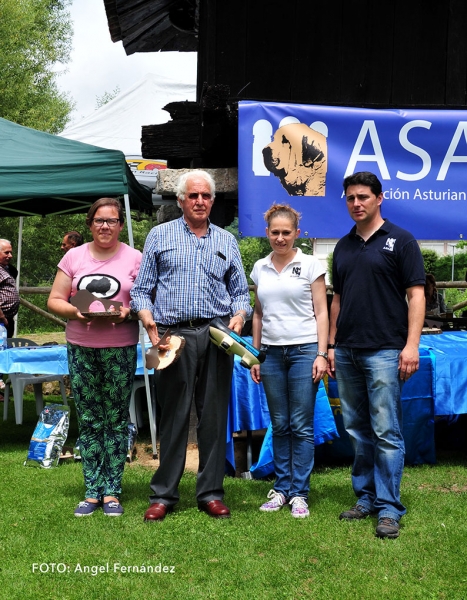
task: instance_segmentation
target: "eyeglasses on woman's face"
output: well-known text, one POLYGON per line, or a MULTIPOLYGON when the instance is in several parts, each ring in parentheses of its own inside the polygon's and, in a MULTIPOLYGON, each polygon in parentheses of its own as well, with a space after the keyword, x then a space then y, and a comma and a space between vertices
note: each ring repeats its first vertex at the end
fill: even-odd
POLYGON ((102 227, 105 222, 109 227, 113 227, 117 226, 121 219, 115 218, 104 219, 100 218, 95 218, 91 220, 93 224, 98 227, 102 227))

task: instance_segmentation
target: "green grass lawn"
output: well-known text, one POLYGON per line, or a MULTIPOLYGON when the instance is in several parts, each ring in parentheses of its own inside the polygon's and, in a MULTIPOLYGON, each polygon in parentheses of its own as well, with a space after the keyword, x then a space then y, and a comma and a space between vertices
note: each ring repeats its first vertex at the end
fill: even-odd
MULTIPOLYGON (((287 509, 269 515, 258 510, 271 486, 270 482, 225 478, 226 502, 232 510, 231 520, 214 520, 197 510, 195 495, 195 475, 186 472, 180 485, 181 501, 176 511, 161 523, 143 523, 143 514, 147 507, 151 470, 135 463, 125 468, 122 503, 126 512, 122 518, 108 518, 100 511, 87 518, 75 519, 73 511, 84 492, 80 463, 67 462, 51 470, 22 466, 36 421, 33 401, 26 401, 24 425, 15 426, 12 407, 9 421, 0 425, 0 566, 1 598, 28 600, 220 599, 268 599, 365 600, 434 599, 459 600, 467 598, 467 485, 466 456, 451 453, 440 457, 437 465, 405 468, 401 496, 409 512, 403 520, 399 540, 381 540, 374 537, 375 519, 352 523, 338 521, 338 514, 353 504, 349 467, 318 468, 311 477, 310 519, 293 519, 287 509)), ((73 414, 69 440, 76 439, 76 426, 73 414)))

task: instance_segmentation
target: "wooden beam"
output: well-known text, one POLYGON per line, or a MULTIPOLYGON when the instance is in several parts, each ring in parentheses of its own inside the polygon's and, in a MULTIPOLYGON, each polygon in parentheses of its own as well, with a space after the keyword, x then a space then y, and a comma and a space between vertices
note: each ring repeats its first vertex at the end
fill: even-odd
POLYGON ((24 306, 33 312, 34 312, 53 322, 55 324, 60 326, 64 328, 66 327, 66 322, 52 315, 28 301, 20 297, 20 304, 24 306))

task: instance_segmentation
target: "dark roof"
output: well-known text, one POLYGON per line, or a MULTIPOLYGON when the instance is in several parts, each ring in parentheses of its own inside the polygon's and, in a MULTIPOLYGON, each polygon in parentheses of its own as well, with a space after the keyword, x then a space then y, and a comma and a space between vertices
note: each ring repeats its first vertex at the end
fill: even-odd
POLYGON ((105 8, 112 42, 122 41, 127 56, 136 52, 175 51, 198 51, 198 10, 199 0, 104 0, 105 8))

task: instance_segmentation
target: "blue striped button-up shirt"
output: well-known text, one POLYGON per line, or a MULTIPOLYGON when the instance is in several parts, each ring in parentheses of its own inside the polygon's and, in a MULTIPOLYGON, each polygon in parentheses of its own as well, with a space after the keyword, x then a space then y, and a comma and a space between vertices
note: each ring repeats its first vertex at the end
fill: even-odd
POLYGON ((244 310, 251 315, 248 286, 242 264, 238 245, 233 235, 210 223, 206 235, 199 238, 192 232, 182 217, 176 220, 162 224, 152 229, 146 240, 140 270, 131 293, 131 308, 135 311, 146 309, 151 310, 155 322, 167 325, 198 318, 213 318, 217 316, 233 315, 237 310, 244 310))

